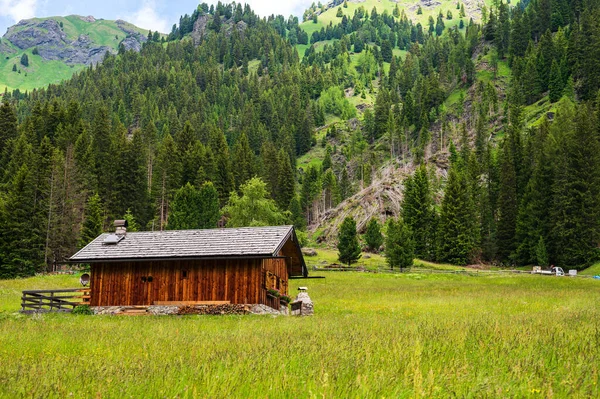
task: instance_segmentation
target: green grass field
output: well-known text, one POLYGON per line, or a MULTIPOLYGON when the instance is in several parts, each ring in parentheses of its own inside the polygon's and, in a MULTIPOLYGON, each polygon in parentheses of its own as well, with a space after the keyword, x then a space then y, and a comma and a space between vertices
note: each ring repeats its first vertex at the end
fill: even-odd
POLYGON ((321 397, 367 398, 458 397, 598 397, 600 358, 600 283, 596 280, 530 276, 508 277, 476 277, 449 275, 346 273, 329 272, 325 279, 291 280, 291 290, 306 284, 317 309, 314 317, 230 316, 140 317, 52 315, 25 316, 14 313, 18 306, 20 289, 27 288, 68 287, 77 285, 77 276, 38 277, 24 280, 0 281, 0 365, 0 397, 209 397, 213 398, 246 397, 288 398, 321 397))

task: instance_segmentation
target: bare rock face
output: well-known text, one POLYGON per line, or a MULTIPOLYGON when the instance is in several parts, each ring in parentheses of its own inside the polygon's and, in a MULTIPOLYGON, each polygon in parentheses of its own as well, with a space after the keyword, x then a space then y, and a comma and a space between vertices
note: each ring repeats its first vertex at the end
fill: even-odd
MULTIPOLYGON (((193 40, 194 45, 199 45, 203 37, 204 37, 209 33, 208 31, 213 17, 205 14, 206 15, 200 15, 194 23, 193 31, 191 32, 191 36, 193 40)), ((236 23, 233 19, 222 19, 221 30, 225 32, 228 36, 232 34, 234 28, 241 34, 243 34, 247 27, 247 25, 244 21, 240 21, 236 23)))
MULTIPOLYGON (((113 47, 98 45, 88 35, 82 34, 74 40, 68 37, 55 19, 47 19, 42 21, 37 20, 24 20, 9 28, 2 41, 8 40, 19 49, 24 50, 36 47, 40 56, 45 60, 58 60, 70 65, 80 64, 91 65, 101 62, 107 52, 115 55, 116 51, 113 47)), ((128 35, 122 42, 126 50, 140 51, 142 43, 146 42, 148 38, 134 30, 133 26, 119 19, 117 26, 128 35)), ((90 23, 97 22, 93 16, 79 17, 83 21, 90 23)), ((15 52, 3 50, 10 49, 8 46, 0 44, 0 52, 6 54, 15 52)))
POLYGON ((9 28, 3 38, 8 40, 21 49, 27 49, 32 47, 44 45, 51 46, 61 45, 66 42, 67 36, 61 29, 58 23, 54 20, 49 19, 41 22, 29 21, 25 20, 20 22, 15 26, 9 28))

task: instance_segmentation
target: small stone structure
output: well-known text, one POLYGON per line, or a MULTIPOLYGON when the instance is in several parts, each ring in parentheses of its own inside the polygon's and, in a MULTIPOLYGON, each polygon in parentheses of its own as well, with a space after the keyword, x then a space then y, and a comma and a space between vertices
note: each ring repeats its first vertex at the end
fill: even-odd
POLYGON ((314 314, 314 305, 307 292, 302 291, 296 296, 295 300, 292 304, 292 315, 298 315, 305 316, 314 314), (301 302, 300 306, 296 310, 296 306, 293 305, 301 302))

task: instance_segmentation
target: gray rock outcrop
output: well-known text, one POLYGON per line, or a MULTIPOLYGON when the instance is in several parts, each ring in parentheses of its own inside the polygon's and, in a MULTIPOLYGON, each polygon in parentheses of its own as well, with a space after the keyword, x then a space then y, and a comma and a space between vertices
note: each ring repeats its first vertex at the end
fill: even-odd
MULTIPOLYGON (((107 52, 114 54, 118 51, 113 47, 96 44, 87 34, 82 34, 74 40, 67 35, 56 20, 51 19, 43 20, 24 20, 9 28, 1 41, 9 41, 19 49, 24 50, 36 47, 41 57, 45 60, 55 60, 62 61, 69 65, 81 64, 92 65, 101 62, 107 52)), ((143 44, 148 38, 136 31, 132 25, 120 20, 115 23, 128 36, 121 42, 127 50, 140 51, 143 44)), ((0 52, 7 54, 14 51, 7 46, 0 45, 0 52)), ((94 17, 80 17, 84 22, 93 23, 97 21, 94 17)))

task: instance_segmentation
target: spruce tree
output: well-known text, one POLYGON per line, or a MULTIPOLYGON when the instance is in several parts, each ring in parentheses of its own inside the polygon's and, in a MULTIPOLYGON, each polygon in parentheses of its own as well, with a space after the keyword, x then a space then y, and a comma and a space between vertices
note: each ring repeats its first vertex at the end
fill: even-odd
POLYGON ((158 150, 155 170, 153 174, 152 193, 156 205, 158 209, 158 214, 159 230, 165 229, 168 218, 169 205, 175 192, 180 185, 182 168, 177 148, 174 141, 168 133, 163 140, 158 150))
POLYGON ((364 235, 364 239, 370 252, 378 252, 380 247, 383 243, 383 236, 381 232, 381 226, 376 217, 372 217, 367 224, 366 231, 364 235))
POLYGON ((219 194, 221 204, 224 204, 228 199, 231 192, 234 188, 234 178, 229 153, 229 148, 224 135, 222 132, 216 132, 213 137, 212 148, 215 155, 215 165, 216 167, 214 184, 219 194))
POLYGON ((396 220, 392 219, 388 219, 386 227, 385 252, 386 260, 392 270, 395 267, 399 267, 401 271, 405 268, 412 266, 414 259, 414 243, 410 229, 401 219, 396 220))
POLYGON ((1 253, 0 278, 10 278, 30 276, 39 271, 43 262, 43 247, 40 232, 34 222, 35 212, 35 183, 34 178, 27 164, 23 164, 11 179, 6 196, 3 212, 0 216, 2 228, 0 235, 0 247, 1 253))
POLYGON ((9 142, 17 137, 17 119, 16 114, 12 106, 5 100, 0 107, 0 169, 2 169, 7 162, 10 156, 9 149, 9 142))
POLYGON ((536 247, 536 255, 537 265, 547 267, 549 264, 549 259, 545 243, 542 236, 540 236, 539 239, 538 243, 536 247))
POLYGON ((130 209, 128 209, 123 217, 123 218, 127 223, 127 231, 130 232, 136 232, 140 231, 140 227, 136 220, 134 215, 133 214, 130 209))
POLYGON ((325 156, 324 156, 322 164, 322 171, 324 172, 331 168, 332 166, 332 161, 331 156, 332 150, 331 146, 327 145, 326 150, 325 156))
POLYGON ((562 96, 563 91, 564 87, 563 78, 559 63, 558 64, 554 59, 551 66, 549 86, 549 97, 551 102, 557 102, 562 96))
POLYGON ((85 212, 85 218, 82 227, 79 243, 79 248, 82 248, 99 236, 103 231, 104 218, 101 199, 98 193, 94 193, 87 201, 85 212))
POLYGON ((298 196, 294 196, 290 203, 289 208, 291 215, 291 221, 295 228, 298 230, 304 231, 306 228, 306 220, 303 214, 301 204, 298 196))
POLYGON ((497 236, 498 257, 501 262, 511 262, 513 253, 516 248, 516 242, 515 238, 518 207, 517 190, 517 178, 512 155, 509 143, 505 142, 501 156, 500 169, 500 179, 498 205, 498 210, 499 214, 497 236))
POLYGON ((580 106, 570 130, 566 130, 562 141, 559 145, 559 149, 556 161, 556 173, 553 188, 553 202, 551 212, 552 225, 551 230, 551 238, 553 258, 558 265, 570 267, 579 267, 587 265, 598 259, 598 242, 600 242, 600 227, 598 221, 600 217, 600 144, 598 137, 596 118, 590 106, 586 104, 580 106))
POLYGON ((295 196, 295 190, 296 182, 294 174, 294 170, 291 164, 289 155, 282 148, 278 154, 278 166, 276 170, 277 178, 277 190, 275 193, 275 199, 277 204, 280 209, 285 210, 294 196, 295 196))
POLYGON ((232 165, 234 166, 233 173, 235 181, 235 185, 237 189, 248 180, 255 175, 255 158, 246 134, 242 133, 239 137, 233 149, 233 154, 232 165))
POLYGON ((435 256, 435 232, 433 228, 435 223, 435 214, 433 208, 432 194, 430 189, 427 171, 425 166, 421 165, 415 172, 413 176, 407 178, 404 183, 405 187, 402 208, 402 217, 403 221, 411 231, 414 240, 415 254, 417 257, 428 260, 433 260, 435 256))
POLYGON ((198 228, 203 229, 216 228, 221 216, 218 193, 212 182, 206 182, 198 189, 199 209, 199 221, 198 228))
POLYGON ((201 217, 200 216, 200 201, 199 194, 195 187, 188 183, 186 185, 177 190, 171 203, 167 227, 170 230, 177 230, 196 229, 200 228, 201 217))
POLYGON ((322 175, 322 188, 324 192, 324 206, 326 210, 335 207, 341 200, 341 196, 338 185, 336 176, 330 168, 322 175))
POLYGON ((338 234, 338 243, 337 247, 338 251, 338 257, 339 261, 349 266, 353 263, 356 263, 362 256, 356 228, 356 221, 351 217, 346 217, 340 227, 338 234))
POLYGON ((457 166, 451 167, 449 173, 447 184, 443 200, 438 229, 438 243, 437 248, 438 260, 455 264, 464 265, 471 261, 475 250, 478 239, 478 233, 476 223, 476 215, 474 208, 467 181, 462 172, 456 170, 457 166))

